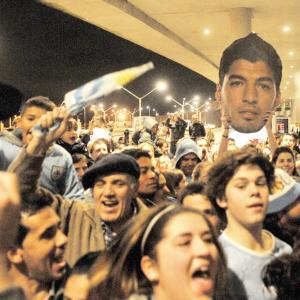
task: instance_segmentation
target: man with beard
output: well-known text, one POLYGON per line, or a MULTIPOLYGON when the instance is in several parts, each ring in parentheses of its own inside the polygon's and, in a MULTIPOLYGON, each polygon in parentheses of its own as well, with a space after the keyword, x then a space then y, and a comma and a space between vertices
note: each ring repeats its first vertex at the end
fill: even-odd
POLYGON ((199 153, 199 148, 195 142, 191 139, 183 139, 177 144, 177 148, 174 159, 175 159, 175 168, 180 169, 185 174, 187 182, 191 182, 192 180, 192 174, 194 169, 197 164, 201 161, 199 153))

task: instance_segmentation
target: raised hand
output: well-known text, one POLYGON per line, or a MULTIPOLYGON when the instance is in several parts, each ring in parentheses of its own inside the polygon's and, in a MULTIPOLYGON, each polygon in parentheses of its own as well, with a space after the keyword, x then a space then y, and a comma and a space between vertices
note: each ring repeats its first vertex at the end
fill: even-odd
POLYGON ((18 182, 16 175, 12 173, 6 172, 0 172, 0 225, 0 253, 6 253, 15 241, 17 231, 20 218, 20 198, 18 182))
POLYGON ((49 111, 44 115, 40 119, 38 124, 32 131, 33 138, 27 147, 27 153, 32 154, 40 154, 45 152, 55 140, 56 140, 66 131, 69 114, 65 107, 60 107, 53 110, 54 111, 49 111))
POLYGON ((273 111, 267 111, 264 117, 264 120, 266 129, 272 129, 272 119, 275 113, 275 111, 271 110, 273 111))
POLYGON ((231 117, 229 115, 228 111, 226 109, 222 108, 221 117, 221 119, 222 125, 224 129, 229 129, 231 124, 231 117))

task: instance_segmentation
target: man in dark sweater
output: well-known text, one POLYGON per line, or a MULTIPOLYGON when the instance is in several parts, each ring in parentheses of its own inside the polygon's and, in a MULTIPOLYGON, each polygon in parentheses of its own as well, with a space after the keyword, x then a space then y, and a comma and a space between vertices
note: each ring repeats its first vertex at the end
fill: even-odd
POLYGON ((186 121, 181 118, 179 114, 174 114, 166 120, 166 125, 169 129, 170 127, 171 135, 170 148, 170 152, 174 157, 176 150, 176 145, 179 140, 184 137, 187 125, 186 121))

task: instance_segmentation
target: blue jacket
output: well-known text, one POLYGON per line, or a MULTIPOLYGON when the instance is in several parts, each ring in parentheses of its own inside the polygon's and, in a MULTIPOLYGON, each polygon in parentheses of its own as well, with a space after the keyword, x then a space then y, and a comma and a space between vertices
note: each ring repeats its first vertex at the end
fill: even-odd
MULTIPOLYGON (((71 156, 67 151, 55 143, 48 151, 42 166, 42 171, 40 179, 40 185, 53 193, 62 195, 68 198, 83 198, 83 188, 81 183, 78 178, 72 162, 71 156)), ((19 130, 15 130, 14 132, 2 132, 0 135, 0 170, 5 171, 20 151, 23 146, 19 130)))

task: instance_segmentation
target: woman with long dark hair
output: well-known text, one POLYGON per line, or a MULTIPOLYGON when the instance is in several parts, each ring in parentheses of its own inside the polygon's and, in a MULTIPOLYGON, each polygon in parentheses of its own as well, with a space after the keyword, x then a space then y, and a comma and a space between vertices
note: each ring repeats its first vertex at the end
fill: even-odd
POLYGON ((175 205, 166 205, 153 208, 136 217, 134 222, 128 223, 117 242, 110 250, 106 256, 100 257, 94 266, 91 278, 91 287, 89 299, 115 300, 128 299, 185 300, 194 300, 229 299, 227 291, 227 274, 224 256, 211 225, 204 215, 196 210, 175 205))

